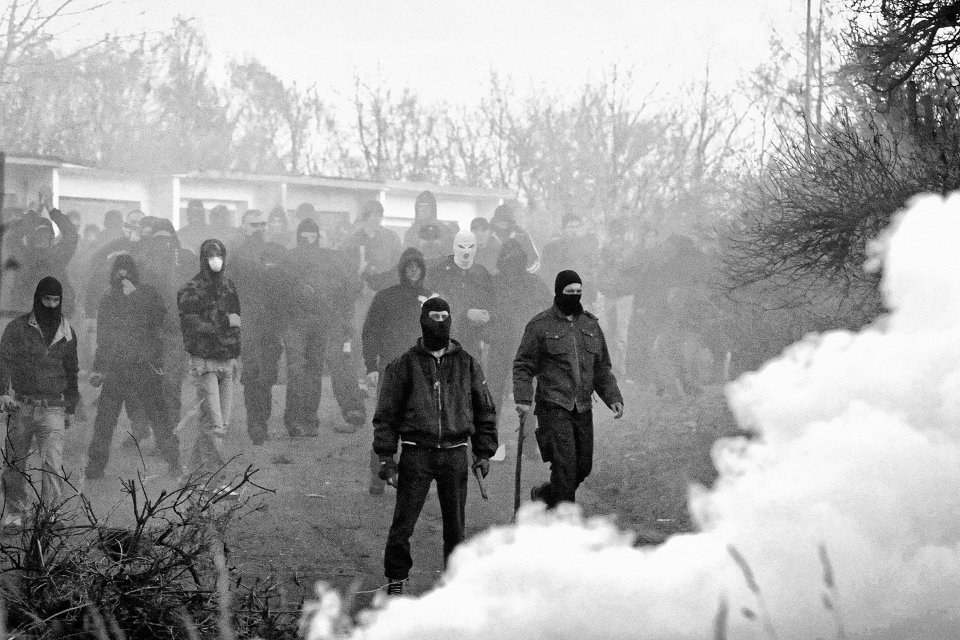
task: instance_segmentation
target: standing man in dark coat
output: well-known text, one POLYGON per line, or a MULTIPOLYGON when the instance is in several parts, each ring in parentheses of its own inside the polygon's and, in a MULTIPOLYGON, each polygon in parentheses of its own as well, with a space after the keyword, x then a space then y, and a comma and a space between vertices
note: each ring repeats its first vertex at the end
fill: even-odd
POLYGON ((592 471, 593 445, 592 396, 595 391, 619 419, 623 414, 623 400, 615 378, 605 340, 596 318, 581 307, 582 281, 576 272, 567 270, 559 272, 555 281, 554 305, 534 317, 527 325, 514 362, 513 375, 516 410, 522 422, 533 404, 533 382, 536 378, 536 414, 539 425, 536 435, 542 458, 551 465, 551 481, 531 489, 531 499, 544 501, 551 509, 561 502, 574 502, 576 490, 592 471))
POLYGON ((13 248, 13 256, 19 265, 13 276, 13 303, 16 310, 25 311, 31 308, 33 293, 37 283, 44 277, 48 276, 57 278, 63 289, 62 301, 59 307, 65 316, 72 317, 76 301, 75 292, 68 277, 67 266, 77 249, 79 238, 79 233, 67 216, 58 209, 49 209, 49 219, 38 214, 28 215, 20 222, 28 231, 19 246, 13 248), (59 237, 53 228, 55 223, 60 232, 59 237))
POLYGON ((45 506, 52 507, 59 502, 65 475, 63 467, 64 432, 80 400, 78 388, 78 356, 76 335, 61 311, 63 289, 59 281, 52 277, 43 277, 35 288, 32 311, 16 318, 7 325, 0 340, 0 403, 0 411, 7 413, 10 419, 5 441, 2 479, 4 499, 2 523, 4 527, 16 528, 22 526, 22 518, 29 507, 27 489, 27 462, 32 452, 37 451, 42 472, 40 499, 45 506))
POLYGON ((374 419, 374 449, 380 457, 382 478, 397 488, 395 512, 386 545, 384 560, 389 595, 399 595, 412 565, 409 542, 432 483, 436 481, 443 523, 444 560, 465 537, 465 509, 469 472, 468 443, 474 455, 473 467, 485 477, 489 471, 489 458, 496 452, 498 445, 495 408, 478 361, 450 339, 451 317, 449 305, 441 298, 430 298, 422 307, 420 318, 423 339, 386 367, 374 419), (394 459, 399 443, 403 444, 399 465, 394 459))
POLYGON ((456 233, 453 243, 453 253, 428 274, 427 286, 449 302, 454 321, 454 336, 468 353, 477 358, 481 357, 480 345, 485 326, 490 321, 491 297, 491 284, 490 275, 483 266, 475 262, 476 240, 475 235, 467 230, 456 233))
POLYGON ((85 473, 87 479, 103 479, 118 418, 123 404, 136 397, 153 427, 157 445, 172 477, 180 477, 179 445, 164 395, 160 372, 163 361, 163 326, 166 314, 166 307, 159 293, 152 286, 141 283, 137 267, 130 255, 121 254, 115 261, 110 277, 110 290, 102 297, 97 316, 97 347, 90 382, 93 387, 102 386, 85 473))
POLYGON ((279 244, 264 241, 267 225, 267 218, 260 210, 250 209, 243 214, 241 229, 245 237, 236 252, 238 257, 232 261, 232 275, 245 311, 241 334, 243 347, 242 356, 242 379, 248 434, 254 445, 264 444, 268 437, 268 423, 272 408, 272 389, 278 380, 280 358, 282 351, 283 321, 282 306, 284 302, 282 292, 282 279, 279 272, 279 265, 287 250, 279 244))
POLYGON ((291 301, 284 343, 287 360, 287 391, 284 421, 290 436, 315 436, 319 434, 318 410, 321 398, 324 359, 331 365, 331 380, 344 420, 353 431, 366 422, 366 414, 356 374, 347 375, 345 344, 351 341, 354 309, 360 288, 359 279, 342 253, 322 246, 319 225, 307 216, 299 225, 297 231, 297 247, 290 251, 283 270, 286 281, 287 300, 291 301))
MULTIPOLYGON (((386 366, 416 343, 421 334, 420 317, 421 306, 432 293, 422 285, 426 276, 426 264, 418 249, 408 248, 403 253, 396 269, 399 274, 399 283, 377 292, 371 304, 362 328, 362 349, 369 387, 376 389, 386 366)), ((371 473, 369 491, 373 496, 384 493, 384 481, 379 478, 379 458, 371 449, 371 473)))
POLYGON ((191 372, 196 390, 196 397, 199 408, 198 432, 189 463, 196 472, 218 474, 227 462, 224 442, 231 418, 234 388, 239 376, 238 360, 241 352, 240 318, 240 302, 234 284, 225 274, 227 252, 220 240, 212 239, 202 242, 200 249, 201 271, 178 291, 178 308, 185 351, 189 354, 191 372))

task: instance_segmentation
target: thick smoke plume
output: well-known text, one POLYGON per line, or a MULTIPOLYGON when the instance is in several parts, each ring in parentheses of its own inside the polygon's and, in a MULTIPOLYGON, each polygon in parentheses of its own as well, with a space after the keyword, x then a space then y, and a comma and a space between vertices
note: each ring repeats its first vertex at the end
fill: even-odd
POLYGON ((728 396, 741 424, 762 434, 755 441, 723 441, 714 450, 721 477, 713 489, 692 492, 691 504, 702 532, 674 537, 656 549, 634 548, 631 537, 603 519, 582 520, 575 508, 549 515, 533 505, 522 511, 519 526, 495 528, 463 545, 456 553, 442 585, 420 598, 390 601, 350 631, 337 621, 338 596, 320 587, 320 602, 308 611, 312 639, 338 632, 369 639, 620 638, 946 638, 960 635, 960 352, 960 194, 945 200, 930 196, 918 198, 874 245, 874 260, 883 270, 883 291, 890 313, 859 333, 841 331, 807 337, 757 372, 745 375, 728 387, 728 396))

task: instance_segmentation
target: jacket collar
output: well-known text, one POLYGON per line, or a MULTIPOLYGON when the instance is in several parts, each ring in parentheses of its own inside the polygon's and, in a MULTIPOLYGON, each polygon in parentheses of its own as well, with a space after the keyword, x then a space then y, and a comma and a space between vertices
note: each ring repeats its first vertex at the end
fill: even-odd
MULTIPOLYGON (((66 317, 61 317, 61 321, 56 333, 51 343, 51 346, 62 339, 66 342, 69 342, 72 334, 70 325, 66 317)), ((31 311, 28 322, 29 325, 35 328, 42 333, 42 331, 35 317, 35 313, 31 311)))
MULTIPOLYGON (((459 342, 453 339, 450 339, 447 349, 444 355, 448 355, 460 351, 462 347, 459 342)), ((417 351, 432 358, 433 354, 422 345, 422 338, 418 338, 415 347, 417 351)))

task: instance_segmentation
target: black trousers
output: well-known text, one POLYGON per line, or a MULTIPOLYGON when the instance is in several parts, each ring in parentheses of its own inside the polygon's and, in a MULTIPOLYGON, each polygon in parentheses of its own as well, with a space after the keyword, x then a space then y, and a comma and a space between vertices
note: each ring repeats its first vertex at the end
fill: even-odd
POLYGON ((242 381, 247 420, 248 435, 253 442, 263 442, 268 436, 268 424, 272 407, 272 390, 278 379, 279 373, 279 363, 282 351, 282 340, 279 332, 261 329, 247 331, 242 337, 242 381))
POLYGON ((552 508, 561 502, 575 502, 576 490, 589 475, 592 469, 593 445, 593 433, 592 410, 581 413, 567 410, 557 405, 543 403, 536 406, 538 422, 536 437, 543 460, 551 465, 551 474, 549 483, 543 486, 541 495, 548 506, 552 508))
POLYGON ((179 463, 179 445, 177 437, 173 432, 174 426, 164 398, 161 377, 157 369, 146 363, 133 363, 110 367, 105 371, 92 438, 88 453, 88 468, 103 472, 108 462, 110 449, 121 408, 125 402, 129 408, 131 399, 143 408, 147 418, 153 426, 157 446, 163 458, 170 464, 179 463))
POLYGON ((468 450, 466 446, 443 449, 403 445, 399 463, 399 472, 395 512, 386 545, 384 563, 386 578, 393 580, 406 579, 412 566, 409 541, 426 500, 432 482, 436 480, 443 525, 443 550, 445 562, 454 549, 465 537, 465 509, 468 480, 468 450))

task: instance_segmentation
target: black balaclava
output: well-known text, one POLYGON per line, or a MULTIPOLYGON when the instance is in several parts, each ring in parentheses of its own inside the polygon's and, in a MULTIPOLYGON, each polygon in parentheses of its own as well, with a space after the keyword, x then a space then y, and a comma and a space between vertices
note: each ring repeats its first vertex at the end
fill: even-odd
POLYGON ((581 294, 564 294, 563 291, 566 286, 575 283, 582 285, 582 281, 579 275, 573 270, 565 270, 558 273, 555 280, 555 293, 554 302, 562 314, 566 316, 582 314, 583 310, 581 303, 581 294))
POLYGON ((407 286, 417 289, 421 286, 426 276, 426 266, 424 258, 421 252, 417 248, 410 247, 405 250, 401 256, 398 265, 399 279, 401 284, 407 286), (412 281, 408 280, 405 273, 407 266, 415 262, 420 268, 420 278, 416 281, 412 281))
POLYGON ((115 260, 111 270, 110 281, 112 287, 117 290, 122 289, 122 280, 127 279, 135 286, 139 285, 139 276, 137 267, 132 257, 128 254, 120 254, 115 260), (125 278, 119 278, 118 273, 122 268, 127 274, 125 278))
POLYGON ((296 237, 297 246, 308 246, 307 240, 300 235, 303 233, 313 233, 317 235, 317 239, 312 244, 312 246, 319 246, 319 239, 320 229, 318 223, 314 220, 310 218, 306 218, 301 221, 297 228, 296 237))
POLYGON ((526 272, 526 269, 528 257, 522 246, 516 239, 509 239, 503 244, 497 259, 497 268, 500 273, 508 277, 516 277, 526 272))
POLYGON ((437 322, 429 317, 430 311, 446 311, 449 315, 450 311, 449 305, 443 298, 433 297, 424 302, 421 309, 420 322, 423 338, 423 346, 430 351, 438 351, 447 347, 449 343, 450 332, 452 324, 452 317, 448 316, 443 322, 437 322))
POLYGON ((60 325, 62 317, 63 295, 63 288, 60 282, 54 277, 48 276, 40 280, 35 291, 33 303, 33 313, 47 343, 51 344, 60 325), (55 307, 51 308, 44 306, 41 300, 45 296, 59 296, 62 302, 55 307))
POLYGON ((422 223, 434 221, 438 220, 437 209, 437 202, 435 196, 429 191, 424 191, 417 195, 415 202, 415 221, 422 223))
POLYGON ((216 279, 220 278, 224 272, 227 257, 225 244, 217 239, 208 239, 201 244, 200 253, 201 271, 216 279), (218 272, 214 272, 209 262, 211 256, 210 251, 214 246, 218 247, 223 261, 221 268, 218 272))

